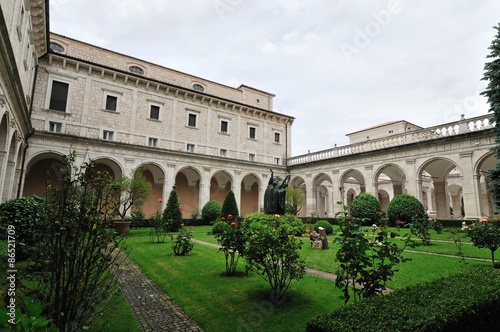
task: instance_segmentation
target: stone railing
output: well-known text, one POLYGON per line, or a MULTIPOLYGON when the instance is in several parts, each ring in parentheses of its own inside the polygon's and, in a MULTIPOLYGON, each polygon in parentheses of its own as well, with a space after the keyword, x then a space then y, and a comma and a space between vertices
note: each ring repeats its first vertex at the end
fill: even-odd
POLYGON ((412 131, 357 143, 349 145, 341 146, 297 156, 292 157, 288 159, 288 165, 295 165, 319 160, 323 160, 338 157, 397 146, 435 139, 443 137, 453 136, 476 131, 492 128, 494 126, 490 122, 491 114, 467 119, 463 117, 458 121, 412 131))

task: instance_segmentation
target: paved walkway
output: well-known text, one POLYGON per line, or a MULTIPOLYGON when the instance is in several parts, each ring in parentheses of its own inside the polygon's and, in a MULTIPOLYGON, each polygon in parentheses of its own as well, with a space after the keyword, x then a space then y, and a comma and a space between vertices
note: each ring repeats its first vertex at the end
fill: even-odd
POLYGON ((128 302, 138 323, 145 332, 151 332, 166 331, 173 332, 196 331, 203 331, 203 329, 195 322, 178 306, 150 279, 124 254, 120 251, 117 258, 118 267, 114 271, 116 277, 121 287, 123 296, 128 302))

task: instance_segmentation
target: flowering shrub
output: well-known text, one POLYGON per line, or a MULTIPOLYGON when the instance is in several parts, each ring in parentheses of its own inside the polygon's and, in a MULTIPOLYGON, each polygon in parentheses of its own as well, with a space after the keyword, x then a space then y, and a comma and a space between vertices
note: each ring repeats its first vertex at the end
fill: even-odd
MULTIPOLYGON (((397 237, 397 233, 389 232, 383 227, 378 227, 375 224, 370 227, 372 234, 371 239, 367 236, 368 230, 362 227, 359 219, 349 220, 344 213, 344 217, 339 219, 339 224, 341 231, 340 235, 334 240, 341 246, 336 254, 336 259, 339 263, 339 267, 336 273, 337 277, 335 283, 337 287, 343 289, 345 303, 349 302, 351 289, 353 293, 355 302, 361 300, 361 298, 370 297, 384 290, 386 282, 391 279, 395 272, 394 267, 397 263, 407 261, 401 256, 403 249, 398 247, 397 244, 389 242, 389 238, 397 237)), ((409 237, 405 239, 408 241, 409 237)))
POLYGON ((224 252, 226 263, 226 275, 231 276, 235 274, 239 258, 239 257, 243 255, 245 244, 245 226, 233 219, 233 214, 228 214, 227 218, 222 216, 220 224, 225 226, 220 228, 220 232, 216 234, 216 238, 221 246, 218 250, 224 252))
POLYGON ((294 229, 290 223, 290 219, 285 216, 274 215, 268 215, 260 213, 257 219, 251 215, 245 221, 249 219, 253 221, 249 226, 247 241, 245 248, 245 257, 247 264, 247 268, 254 271, 271 285, 271 287, 277 299, 281 298, 286 292, 292 280, 299 280, 305 275, 305 264, 304 260, 300 258, 300 251, 302 244, 302 240, 294 235, 294 229))
POLYGON ((479 248, 486 248, 490 249, 491 253, 491 257, 493 265, 495 266, 494 253, 500 246, 500 220, 482 220, 471 225, 467 232, 471 239, 473 245, 479 248))
POLYGON ((174 241, 172 245, 173 251, 174 251, 174 255, 179 256, 185 256, 190 254, 192 250, 194 245, 191 240, 193 236, 192 233, 192 226, 188 227, 184 227, 184 224, 181 224, 181 229, 174 241))

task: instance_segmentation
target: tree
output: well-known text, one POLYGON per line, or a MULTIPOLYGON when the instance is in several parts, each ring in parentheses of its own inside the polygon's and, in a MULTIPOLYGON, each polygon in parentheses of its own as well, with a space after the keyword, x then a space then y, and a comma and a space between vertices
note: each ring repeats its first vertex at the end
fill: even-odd
POLYGON ((178 196, 174 186, 169 195, 166 206, 162 215, 162 219, 166 229, 171 232, 175 232, 180 230, 182 226, 182 213, 181 208, 178 196))
POLYGON ((295 215, 301 210, 303 201, 302 191, 300 188, 296 188, 289 186, 286 191, 286 209, 285 213, 295 215))
POLYGON ((496 137, 496 146, 491 150, 495 152, 495 154, 497 161, 496 168, 489 170, 489 176, 491 180, 489 190, 491 194, 492 200, 496 207, 497 211, 500 211, 500 22, 497 26, 493 28, 497 30, 497 34, 489 47, 490 53, 487 57, 492 60, 486 63, 484 67, 485 72, 482 80, 488 81, 487 88, 480 94, 487 97, 490 106, 489 110, 492 114, 492 122, 495 123, 494 130, 496 137))
POLYGON ((495 266, 495 262, 494 253, 500 246, 500 220, 488 220, 474 223, 469 229, 467 233, 470 237, 473 245, 479 248, 486 248, 490 249, 491 253, 491 257, 493 266, 495 266))
POLYGON ((232 215, 231 216, 236 219, 239 215, 239 212, 235 197, 233 191, 229 191, 226 196, 223 203, 221 213, 222 216, 232 215))
POLYGON ((217 201, 211 200, 204 205, 202 209, 202 219, 203 219, 205 223, 211 223, 216 221, 221 217, 221 213, 222 209, 220 205, 217 201))
POLYGON ((144 199, 148 197, 151 191, 151 185, 144 175, 144 170, 141 168, 136 169, 138 170, 133 171, 131 177, 123 176, 125 175, 120 176, 112 183, 113 197, 117 200, 116 205, 116 214, 124 221, 127 214, 132 206, 138 206, 142 205, 144 199))
POLYGON ((422 204, 418 199, 413 196, 406 194, 401 194, 395 196, 390 202, 387 209, 387 215, 390 224, 394 225, 397 219, 398 220, 404 223, 410 223, 414 220, 421 220, 427 217, 426 212, 422 204))

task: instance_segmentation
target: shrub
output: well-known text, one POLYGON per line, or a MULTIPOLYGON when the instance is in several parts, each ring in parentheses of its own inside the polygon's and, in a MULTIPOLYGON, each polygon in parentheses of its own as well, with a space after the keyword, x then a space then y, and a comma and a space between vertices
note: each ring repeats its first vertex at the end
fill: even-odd
POLYGON ((328 221, 324 220, 318 220, 314 225, 314 230, 318 232, 319 231, 319 227, 324 227, 327 234, 332 234, 333 232, 333 227, 328 221))
POLYGON ((235 219, 239 216, 239 212, 238 208, 233 191, 229 191, 224 200, 221 210, 221 215, 223 216, 232 215, 235 219))
POLYGON ((225 256, 226 266, 226 275, 231 276, 235 274, 239 258, 239 257, 244 255, 245 245, 246 239, 245 235, 246 231, 245 223, 243 223, 234 218, 230 213, 226 217, 221 218, 225 226, 221 227, 223 232, 216 234, 216 239, 221 246, 219 250, 223 252, 225 256))
POLYGON ((493 266, 495 266, 494 252, 500 247, 500 220, 488 220, 486 221, 477 222, 470 226, 468 233, 474 246, 481 248, 488 248, 491 252, 491 257, 493 266))
POLYGON ((166 206, 162 215, 162 219, 165 226, 166 230, 172 232, 176 232, 180 230, 182 222, 182 213, 180 205, 179 200, 175 187, 173 187, 169 195, 168 201, 166 206))
POLYGON ((0 205, 0 234, 8 234, 7 227, 14 227, 14 231, 16 236, 16 258, 19 260, 28 258, 32 252, 37 250, 37 246, 38 240, 45 231, 43 224, 47 217, 45 210, 45 198, 38 196, 29 196, 10 200, 0 205))
POLYGON ((202 210, 202 218, 205 222, 209 223, 213 222, 217 220, 221 217, 221 207, 219 203, 213 200, 211 200, 205 204, 202 210))
POLYGON ((382 214, 380 204, 376 198, 372 195, 367 193, 362 193, 357 196, 349 206, 350 213, 352 217, 362 220, 365 225, 379 224, 382 214))
POLYGON ((190 254, 192 250, 194 245, 191 240, 193 236, 191 227, 182 227, 182 228, 174 240, 172 246, 174 253, 174 255, 179 256, 185 256, 190 254))
POLYGON ((273 298, 280 299, 286 292, 292 280, 299 280, 305 275, 305 262, 300 257, 300 250, 302 242, 299 238, 293 235, 293 228, 290 224, 288 218, 283 218, 278 215, 259 214, 260 219, 250 216, 253 221, 250 225, 245 250, 245 257, 247 264, 247 268, 254 271, 261 277, 269 283, 273 292, 273 298))
POLYGON ((500 323, 500 270, 482 266, 459 274, 403 289, 387 295, 373 297, 349 306, 345 306, 328 314, 321 315, 307 322, 306 331, 310 332, 357 331, 473 331, 497 331, 500 323))
POLYGON ((428 219, 424 208, 421 202, 416 198, 410 195, 406 194, 401 194, 394 197, 389 204, 387 210, 387 215, 390 225, 395 225, 397 219, 406 224, 411 223, 415 219, 419 220, 428 219))
POLYGON ((217 235, 217 234, 221 234, 225 229, 229 227, 227 223, 228 222, 222 221, 218 221, 214 223, 212 229, 212 234, 217 235))

